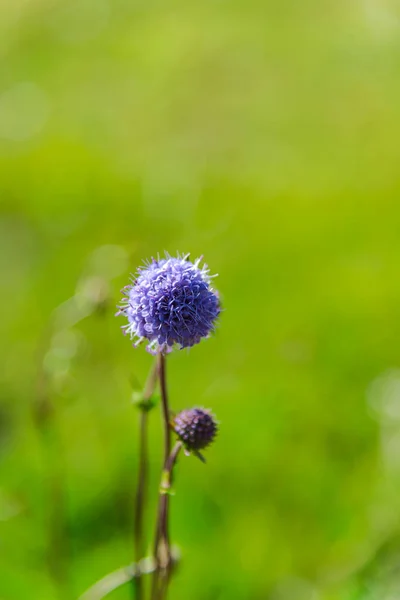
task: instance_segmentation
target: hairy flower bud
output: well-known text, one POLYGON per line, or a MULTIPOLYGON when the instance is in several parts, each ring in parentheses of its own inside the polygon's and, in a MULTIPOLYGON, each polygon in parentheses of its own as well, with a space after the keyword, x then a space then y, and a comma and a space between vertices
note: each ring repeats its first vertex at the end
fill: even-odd
POLYGON ((208 410, 200 408, 185 409, 175 416, 173 423, 174 430, 185 446, 187 450, 193 451, 197 451, 205 448, 214 440, 217 433, 217 424, 215 418, 208 410))
POLYGON ((187 260, 187 256, 175 258, 169 257, 163 259, 153 260, 143 268, 138 270, 138 274, 131 285, 124 289, 125 298, 118 313, 126 316, 129 323, 123 327, 132 338, 137 338, 139 342, 146 338, 150 343, 148 347, 149 351, 169 351, 176 343, 182 348, 193 346, 209 335, 214 330, 216 320, 220 312, 220 305, 217 293, 210 285, 211 280, 206 265, 199 269, 200 259, 193 263, 187 260))

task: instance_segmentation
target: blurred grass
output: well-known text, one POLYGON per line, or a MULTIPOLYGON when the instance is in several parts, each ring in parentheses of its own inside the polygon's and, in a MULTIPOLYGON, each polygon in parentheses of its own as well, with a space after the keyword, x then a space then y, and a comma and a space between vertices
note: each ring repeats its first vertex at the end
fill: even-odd
MULTIPOLYGON (((184 556, 170 595, 175 600, 389 600, 395 598, 400 580, 394 566, 399 553, 398 488, 400 481, 399 371, 400 303, 399 256, 400 10, 395 0, 361 0, 357 2, 170 2, 20 0, 0 5, 0 147, 2 315, 0 437, 0 600, 75 598, 96 579, 132 560, 132 506, 136 466, 136 416, 130 402, 130 377, 143 382, 152 361, 143 349, 134 351, 113 317, 120 290, 141 260, 164 250, 203 254, 217 278, 225 309, 217 335, 189 351, 170 356, 168 373, 173 407, 200 404, 212 407, 221 421, 221 437, 209 452, 207 467, 191 459, 180 460, 173 506, 173 534, 184 556), (50 577, 48 551, 52 472, 61 474, 65 493, 68 574, 62 593, 50 577), (41 434, 33 417, 40 371, 45 374, 55 413, 56 440, 41 434)), ((151 433, 152 489, 156 494, 161 446, 158 417, 154 414, 151 433)), ((128 588, 109 597, 128 599, 128 588)))

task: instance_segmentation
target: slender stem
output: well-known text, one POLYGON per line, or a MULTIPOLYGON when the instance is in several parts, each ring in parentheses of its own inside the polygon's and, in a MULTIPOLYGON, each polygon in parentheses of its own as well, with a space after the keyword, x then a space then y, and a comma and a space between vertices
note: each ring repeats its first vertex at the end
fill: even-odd
POLYGON ((172 484, 173 470, 179 453, 183 446, 182 442, 178 441, 167 459, 165 463, 160 486, 160 493, 158 510, 157 529, 157 546, 155 549, 156 564, 157 568, 153 578, 152 593, 152 600, 160 600, 165 597, 173 563, 169 535, 169 510, 170 492, 172 484))
POLYGON ((169 584, 171 579, 172 571, 172 562, 171 565, 162 573, 162 577, 160 577, 160 581, 158 593, 157 600, 166 600, 169 584))
POLYGON ((148 413, 142 410, 140 414, 139 433, 139 458, 138 481, 137 483, 134 522, 135 559, 138 562, 144 555, 144 544, 143 527, 144 507, 146 495, 148 472, 147 437, 148 413))
MULTIPOLYGON (((163 469, 164 470, 170 454, 171 448, 171 435, 169 419, 169 412, 168 397, 166 379, 166 364, 165 357, 161 352, 157 357, 157 363, 158 375, 160 383, 162 414, 164 433, 164 446, 163 469)), ((157 556, 157 552, 160 536, 160 521, 157 519, 156 532, 154 546, 154 555, 157 556)))
MULTIPOLYGON (((139 457, 138 476, 136 492, 134 523, 134 541, 135 549, 134 554, 136 562, 139 562, 144 555, 146 542, 143 534, 144 512, 147 495, 148 469, 148 411, 145 404, 150 400, 156 386, 158 373, 157 363, 155 362, 147 380, 143 393, 142 401, 143 403, 140 409, 139 434, 139 457)), ((133 578, 135 595, 136 600, 142 600, 143 596, 143 582, 139 572, 137 577, 133 578)))
MULTIPOLYGON (((135 560, 138 562, 144 555, 145 545, 145 541, 143 533, 144 509, 147 492, 148 470, 147 441, 148 419, 148 411, 141 410, 139 418, 140 419, 139 428, 139 463, 134 520, 134 540, 135 560)), ((144 592, 143 587, 143 581, 139 573, 137 577, 133 578, 134 597, 138 600, 142 600, 144 592)))
MULTIPOLYGON (((162 415, 164 430, 164 452, 162 478, 164 476, 171 451, 171 437, 169 408, 166 378, 166 361, 164 353, 160 352, 157 357, 158 373, 160 384, 161 397, 162 415)), ((157 568, 152 579, 152 583, 151 596, 152 600, 156 600, 158 596, 158 591, 160 583, 160 569, 161 565, 160 558, 160 541, 162 537, 167 544, 167 552, 170 557, 169 539, 168 536, 168 525, 165 520, 168 516, 168 508, 165 517, 162 516, 161 511, 166 511, 161 506, 161 499, 160 499, 158 515, 156 525, 156 531, 154 545, 154 555, 156 560, 157 568)))
POLYGON ((171 435, 169 419, 170 419, 169 411, 168 398, 166 379, 166 359, 164 354, 160 352, 158 355, 158 374, 160 382, 161 391, 162 413, 164 428, 164 469, 167 463, 171 450, 171 435))
POLYGON ((178 441, 172 451, 168 458, 164 468, 160 490, 160 498, 158 515, 160 536, 159 543, 157 551, 159 555, 156 555, 157 561, 162 567, 168 567, 171 561, 171 553, 169 533, 169 508, 170 490, 172 483, 172 475, 174 466, 177 458, 182 447, 182 442, 178 441), (165 551, 165 557, 162 555, 165 551))

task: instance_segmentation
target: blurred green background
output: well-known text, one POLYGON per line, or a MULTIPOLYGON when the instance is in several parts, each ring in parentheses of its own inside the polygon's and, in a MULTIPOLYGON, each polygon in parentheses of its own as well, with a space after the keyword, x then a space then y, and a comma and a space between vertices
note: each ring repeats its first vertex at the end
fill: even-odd
MULTIPOLYGON (((74 600, 99 577, 133 560, 133 504, 137 454, 137 414, 131 403, 131 378, 143 383, 153 359, 142 348, 135 350, 121 332, 122 319, 114 317, 121 290, 142 260, 165 250, 202 255, 215 273, 225 309, 216 335, 187 352, 175 352, 167 361, 172 406, 177 409, 193 405, 212 407, 222 424, 219 439, 207 453, 208 465, 182 456, 178 466, 172 517, 173 540, 181 547, 182 562, 171 589, 170 600, 394 600, 399 598, 400 516, 400 204, 400 8, 397 0, 279 1, 3 0, 0 5, 0 260, 1 264, 0 545, 0 600, 74 600)), ((158 413, 151 414, 151 492, 146 519, 152 531, 162 448, 158 413)), ((127 600, 132 591, 123 587, 109 598, 127 600)))

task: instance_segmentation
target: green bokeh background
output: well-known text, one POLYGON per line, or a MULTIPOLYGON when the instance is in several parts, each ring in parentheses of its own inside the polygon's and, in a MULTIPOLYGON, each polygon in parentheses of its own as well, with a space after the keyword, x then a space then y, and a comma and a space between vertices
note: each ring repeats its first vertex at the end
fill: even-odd
MULTIPOLYGON (((6 0, 0 4, 0 260, 1 264, 0 547, 0 600, 74 600, 97 579, 133 559, 132 522, 137 453, 137 415, 131 403, 131 381, 144 382, 152 360, 143 348, 133 349, 114 315, 121 289, 142 260, 165 250, 206 256, 225 306, 216 335, 189 351, 176 352, 168 358, 168 378, 173 409, 196 405, 212 407, 222 424, 218 441, 207 453, 207 465, 183 456, 178 465, 172 516, 172 536, 181 549, 182 561, 171 588, 170 600, 394 600, 399 597, 400 375, 400 169, 400 9, 397 0, 281 1, 6 0), (45 427, 37 409, 47 400, 54 405, 55 413, 45 427), (60 551, 48 546, 57 529, 65 529, 60 551)), ((151 414, 151 496, 146 517, 152 531, 162 448, 159 414, 151 414)), ((126 586, 109 598, 127 600, 132 593, 126 586)))

